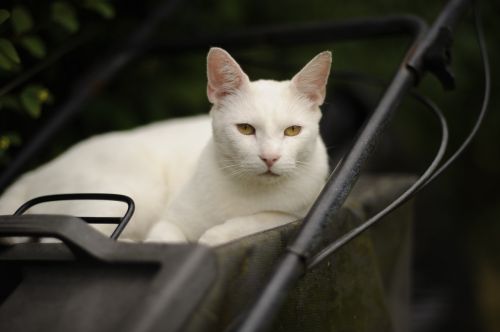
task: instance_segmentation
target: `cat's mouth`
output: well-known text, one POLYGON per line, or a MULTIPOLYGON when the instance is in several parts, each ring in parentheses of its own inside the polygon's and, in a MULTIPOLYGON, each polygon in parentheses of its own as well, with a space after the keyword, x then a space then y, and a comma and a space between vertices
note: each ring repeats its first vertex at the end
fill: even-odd
POLYGON ((260 174, 260 176, 264 176, 279 177, 280 175, 275 173, 270 170, 269 170, 265 172, 260 174))

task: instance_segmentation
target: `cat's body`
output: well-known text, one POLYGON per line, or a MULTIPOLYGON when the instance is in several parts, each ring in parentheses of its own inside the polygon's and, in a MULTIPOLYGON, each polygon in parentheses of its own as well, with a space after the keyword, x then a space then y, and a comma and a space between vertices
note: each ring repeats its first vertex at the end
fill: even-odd
MULTIPOLYGON (((123 235, 124 239, 180 242, 200 240, 205 243, 217 244, 286 223, 303 217, 321 189, 328 173, 326 150, 318 133, 318 123, 321 116, 318 106, 322 103, 331 60, 330 54, 325 52, 317 56, 291 81, 278 82, 265 80, 250 82, 234 60, 222 49, 212 49, 208 58, 208 98, 214 105, 209 115, 162 122, 122 133, 113 133, 94 137, 77 145, 55 160, 24 176, 8 189, 0 200, 0 214, 10 214, 24 201, 39 195, 74 192, 104 192, 119 193, 131 196, 136 201, 136 213, 123 235)), ((114 203, 77 203, 52 204, 49 209, 33 209, 31 213, 40 212, 87 216, 91 210, 94 215, 119 215, 125 209, 114 203)))
MULTIPOLYGON (((175 193, 179 191, 193 173, 202 150, 211 136, 210 120, 209 115, 160 122, 124 132, 116 132, 95 136, 76 145, 59 157, 35 170, 24 175, 6 191, 0 201, 0 214, 12 214, 23 202, 38 196, 59 193, 91 192, 118 193, 132 197, 136 204, 136 209, 132 220, 122 234, 122 238, 137 240, 145 238, 150 227, 160 219, 166 205, 175 193)), ((74 201, 74 202, 49 203, 34 207, 27 212, 32 213, 44 213, 65 214, 79 216, 122 216, 126 210, 123 203, 74 201)), ((96 227, 108 231, 116 226, 103 226, 96 227)))

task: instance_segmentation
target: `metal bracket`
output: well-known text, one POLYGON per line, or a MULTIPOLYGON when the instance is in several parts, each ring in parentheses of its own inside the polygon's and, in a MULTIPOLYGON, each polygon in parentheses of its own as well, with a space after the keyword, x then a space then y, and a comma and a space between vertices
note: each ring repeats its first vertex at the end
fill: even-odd
POLYGON ((450 66, 452 58, 451 55, 451 47, 453 43, 452 30, 448 27, 440 27, 436 37, 433 42, 426 51, 423 57, 423 61, 424 67, 437 77, 445 90, 451 90, 455 88, 455 78, 451 70, 450 66))

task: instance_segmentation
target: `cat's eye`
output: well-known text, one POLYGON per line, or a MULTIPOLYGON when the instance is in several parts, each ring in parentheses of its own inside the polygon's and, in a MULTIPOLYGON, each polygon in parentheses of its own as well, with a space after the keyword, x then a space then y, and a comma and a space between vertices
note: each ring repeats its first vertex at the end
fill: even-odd
POLYGON ((238 124, 236 125, 240 133, 241 133, 244 135, 251 135, 255 134, 255 128, 248 124, 244 123, 242 124, 238 124))
POLYGON ((284 130, 284 134, 287 136, 295 136, 299 134, 302 128, 301 126, 294 125, 289 127, 284 130))

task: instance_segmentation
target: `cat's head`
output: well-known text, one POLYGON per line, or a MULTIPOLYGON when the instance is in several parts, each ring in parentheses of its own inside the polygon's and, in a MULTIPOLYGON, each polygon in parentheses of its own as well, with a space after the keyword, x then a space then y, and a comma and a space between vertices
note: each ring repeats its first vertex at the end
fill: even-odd
POLYGON ((213 104, 211 112, 214 138, 219 163, 226 173, 236 178, 257 179, 267 182, 274 182, 293 175, 301 169, 307 168, 318 145, 320 112, 319 106, 323 103, 331 64, 331 52, 322 52, 315 57, 298 73, 289 81, 260 80, 251 82, 235 60, 225 50, 218 48, 211 48, 208 54, 207 63, 208 82, 207 91, 209 101, 213 104))

